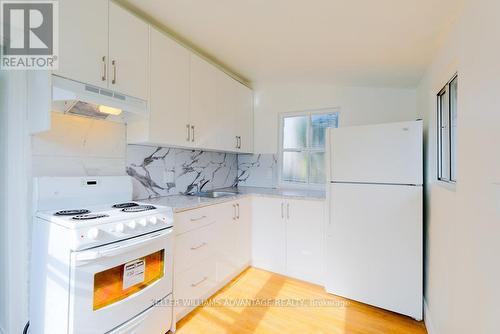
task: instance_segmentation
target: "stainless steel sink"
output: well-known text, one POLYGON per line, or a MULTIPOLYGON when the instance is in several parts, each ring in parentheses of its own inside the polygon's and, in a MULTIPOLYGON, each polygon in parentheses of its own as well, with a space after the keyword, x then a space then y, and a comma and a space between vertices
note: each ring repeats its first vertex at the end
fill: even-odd
POLYGON ((222 197, 233 196, 237 195, 237 192, 225 191, 210 191, 206 192, 202 192, 194 193, 193 196, 205 197, 210 198, 218 198, 222 197))

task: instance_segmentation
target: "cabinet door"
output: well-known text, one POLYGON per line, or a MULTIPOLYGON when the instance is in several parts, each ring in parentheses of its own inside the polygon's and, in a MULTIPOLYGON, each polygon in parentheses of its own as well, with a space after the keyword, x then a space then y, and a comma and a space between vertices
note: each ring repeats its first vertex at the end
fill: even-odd
POLYGON ((219 204, 213 206, 213 209, 216 215, 217 222, 216 224, 217 228, 216 247, 216 277, 218 283, 225 283, 236 270, 236 267, 234 259, 234 240, 235 238, 236 202, 227 202, 219 204))
POLYGON ((253 200, 253 204, 252 215, 253 219, 252 224, 252 265, 259 268, 282 274, 286 274, 286 226, 282 208, 284 203, 281 199, 256 196, 253 200))
MULTIPOLYGON (((110 60, 109 69, 109 88, 116 91, 135 97, 147 100, 148 96, 148 80, 149 34, 149 25, 115 3, 109 2, 109 56, 110 60)), ((88 21, 86 26, 91 25, 94 19, 88 21)))
POLYGON ((237 118, 236 114, 238 109, 237 106, 237 82, 222 71, 217 71, 217 94, 216 98, 217 108, 217 118, 220 121, 216 124, 217 128, 217 143, 218 149, 226 151, 231 151, 235 152, 239 151, 237 137, 238 124, 236 124, 237 118))
POLYGON ((235 229, 234 240, 234 260, 237 269, 240 269, 251 261, 251 236, 252 232, 251 228, 252 214, 252 203, 250 198, 244 198, 236 202, 237 208, 236 209, 237 214, 236 219, 234 222, 235 229))
POLYGON ((234 123, 236 127, 236 134, 239 138, 240 143, 239 147, 239 151, 246 153, 253 153, 253 91, 249 88, 238 82, 236 82, 235 92, 234 94, 236 98, 236 108, 234 112, 235 118, 234 123))
POLYGON ((106 64, 108 60, 108 0, 65 0, 59 2, 60 15, 59 44, 59 70, 55 74, 71 79, 106 88, 109 69, 106 64))
POLYGON ((217 69, 212 65, 195 54, 191 54, 190 71, 190 123, 194 128, 191 133, 192 137, 192 146, 209 149, 217 149, 217 138, 218 134, 217 127, 220 121, 217 117, 216 94, 217 69))
POLYGON ((287 222, 286 235, 286 267, 287 275, 310 282, 322 285, 324 268, 323 264, 324 250, 324 201, 287 200, 286 209, 287 222))
POLYGON ((189 68, 190 56, 189 51, 154 28, 151 28, 150 35, 150 62, 151 66, 150 79, 150 96, 149 100, 150 112, 150 141, 155 143, 178 146, 184 146, 189 145, 187 132, 189 109, 189 68))

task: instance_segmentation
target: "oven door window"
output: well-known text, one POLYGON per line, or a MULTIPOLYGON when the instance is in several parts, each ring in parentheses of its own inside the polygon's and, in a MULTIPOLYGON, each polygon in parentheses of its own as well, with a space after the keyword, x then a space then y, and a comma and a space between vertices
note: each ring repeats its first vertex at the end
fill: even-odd
POLYGON ((93 302, 93 310, 95 311, 124 299, 146 288, 164 276, 164 268, 165 250, 161 250, 148 255, 95 274, 94 277, 93 302))

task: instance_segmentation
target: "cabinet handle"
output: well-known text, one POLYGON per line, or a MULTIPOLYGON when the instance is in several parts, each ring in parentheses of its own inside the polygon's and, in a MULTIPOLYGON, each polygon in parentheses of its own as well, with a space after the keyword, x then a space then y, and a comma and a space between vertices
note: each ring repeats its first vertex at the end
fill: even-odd
POLYGON ((190 222, 194 222, 202 220, 208 217, 204 216, 206 215, 202 216, 198 218, 193 218, 189 219, 192 221, 190 222))
POLYGON ((201 248, 207 245, 207 243, 205 242, 201 243, 200 245, 189 248, 192 250, 196 250, 201 248))
POLYGON ((195 283, 193 283, 192 282, 191 287, 196 287, 208 279, 209 278, 205 276, 204 278, 199 281, 195 283))
POLYGON ((117 70, 116 61, 114 60, 112 60, 113 71, 113 75, 112 84, 116 84, 117 80, 117 70))
POLYGON ((190 125, 188 124, 186 124, 187 133, 186 140, 187 141, 189 142, 190 140, 190 125))
POLYGON ((281 203, 281 217, 283 220, 284 216, 284 203, 281 203))
POLYGON ((237 210, 237 217, 236 217, 239 221, 240 217, 240 207, 239 203, 236 204, 237 210))
POLYGON ((239 143, 238 136, 234 137, 236 138, 236 144, 235 148, 238 149, 239 147, 239 143))
POLYGON ((291 204, 287 203, 287 219, 290 219, 290 205, 291 204))
POLYGON ((232 205, 233 209, 233 218, 232 216, 233 221, 236 220, 236 205, 234 204, 232 205))
POLYGON ((193 125, 191 125, 192 135, 191 141, 194 142, 195 140, 195 126, 193 125))
POLYGON ((103 56, 102 59, 103 66, 103 70, 102 77, 101 76, 102 81, 106 81, 107 79, 107 69, 106 56, 103 56))

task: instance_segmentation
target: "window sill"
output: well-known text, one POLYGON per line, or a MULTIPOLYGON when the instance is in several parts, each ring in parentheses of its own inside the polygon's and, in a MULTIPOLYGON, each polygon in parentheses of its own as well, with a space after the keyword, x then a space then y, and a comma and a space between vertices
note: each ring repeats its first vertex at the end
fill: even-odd
POLYGON ((449 191, 456 192, 456 182, 449 182, 438 180, 437 180, 433 183, 436 185, 449 191))

